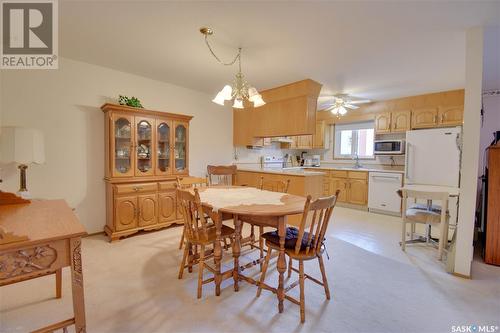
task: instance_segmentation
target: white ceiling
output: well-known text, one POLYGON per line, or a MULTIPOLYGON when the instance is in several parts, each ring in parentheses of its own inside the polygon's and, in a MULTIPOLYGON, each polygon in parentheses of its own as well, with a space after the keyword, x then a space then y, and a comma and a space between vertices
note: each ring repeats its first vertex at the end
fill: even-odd
POLYGON ((465 30, 469 27, 480 25, 500 26, 500 2, 453 2, 449 1, 421 2, 394 1, 380 2, 235 2, 162 2, 128 1, 84 2, 64 0, 60 2, 60 51, 63 56, 128 72, 214 94, 233 78, 236 68, 223 67, 210 55, 198 30, 202 26, 211 26, 216 32, 212 39, 213 46, 221 58, 227 60, 233 57, 238 46, 243 47, 243 71, 249 82, 260 90, 311 77, 323 84, 322 95, 344 92, 357 96, 377 100, 464 87, 465 30))

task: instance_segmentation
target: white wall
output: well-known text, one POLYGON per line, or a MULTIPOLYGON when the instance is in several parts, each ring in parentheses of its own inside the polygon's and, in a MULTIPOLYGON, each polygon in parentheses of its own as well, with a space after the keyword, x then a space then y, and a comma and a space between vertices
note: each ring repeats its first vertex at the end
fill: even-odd
POLYGON ((477 186, 480 134, 480 115, 482 88, 483 66, 483 28, 472 28, 466 31, 466 74, 464 110, 463 139, 460 188, 459 209, 456 244, 455 263, 454 273, 464 276, 470 276, 473 251, 473 240, 475 217, 477 186))
MULTIPOLYGON (((28 188, 34 197, 45 198, 64 198, 74 208, 89 233, 102 231, 105 223, 104 149, 104 116, 99 107, 105 102, 112 101, 120 94, 139 97, 146 108, 175 113, 194 115, 190 128, 190 174, 195 175, 204 175, 208 163, 226 164, 232 161, 232 113, 230 109, 213 104, 209 95, 174 85, 69 59, 61 59, 58 70, 11 70, 2 72, 0 105, 4 111, 0 119, 2 126, 20 126, 40 129, 44 132, 46 151, 46 164, 31 166, 28 171, 28 188)), ((15 165, 2 166, 3 182, 0 188, 7 191, 18 191, 18 173, 15 165)))

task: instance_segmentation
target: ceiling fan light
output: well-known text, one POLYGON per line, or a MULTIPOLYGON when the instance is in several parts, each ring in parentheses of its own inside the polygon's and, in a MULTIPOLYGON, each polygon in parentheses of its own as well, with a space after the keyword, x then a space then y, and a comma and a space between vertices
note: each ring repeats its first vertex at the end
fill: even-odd
POLYGON ((254 99, 249 101, 252 101, 254 103, 254 107, 258 107, 262 106, 266 104, 264 100, 263 100, 261 95, 259 94, 258 94, 253 98, 254 99))
POLYGON ((232 98, 232 87, 229 85, 225 85, 223 89, 221 91, 222 98, 224 98, 224 100, 231 100, 232 98))
POLYGON ((225 98, 223 97, 223 93, 221 90, 212 101, 213 102, 219 105, 224 106, 225 98))
POLYGON ((347 109, 345 107, 341 106, 339 107, 339 111, 338 111, 340 115, 345 115, 347 113, 347 109))
POLYGON ((336 115, 337 114, 339 110, 338 111, 338 107, 336 107, 332 109, 331 112, 332 114, 336 115))
POLYGON ((243 109, 244 108, 243 105, 243 101, 240 99, 235 99, 233 104, 233 108, 243 109))

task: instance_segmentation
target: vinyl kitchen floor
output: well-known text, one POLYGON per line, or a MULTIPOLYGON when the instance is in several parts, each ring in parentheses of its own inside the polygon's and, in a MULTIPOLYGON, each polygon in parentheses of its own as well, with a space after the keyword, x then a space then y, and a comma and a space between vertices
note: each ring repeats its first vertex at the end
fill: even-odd
MULTIPOLYGON (((474 261, 472 280, 458 278, 444 272, 442 265, 435 260, 436 250, 419 245, 410 246, 405 254, 399 249, 400 225, 398 218, 337 207, 335 211, 326 242, 330 259, 325 262, 333 297, 327 302, 321 287, 306 280, 306 324, 299 324, 299 307, 285 300, 285 313, 278 314, 276 297, 264 290, 260 298, 255 297, 256 287, 242 282, 238 293, 234 292, 230 280, 223 282, 221 297, 215 297, 213 285, 204 285, 202 300, 196 298, 197 275, 187 273, 183 280, 176 279, 181 253, 177 248, 181 228, 173 228, 132 237, 113 244, 108 243, 102 235, 83 239, 84 282, 88 332, 370 332, 451 332, 454 325, 500 325, 500 268, 474 261)), ((69 270, 65 269, 63 276, 63 299, 54 299, 54 277, 46 277, 0 288, 0 332, 25 332, 72 315, 69 270)), ((273 260, 266 281, 270 284, 277 284, 276 266, 273 260)), ((319 277, 317 262, 306 263, 306 272, 319 277)), ((246 253, 241 261, 249 260, 254 254, 246 253)), ((258 270, 244 272, 257 278, 258 270)), ((225 266, 231 268, 231 258, 228 254, 225 266)), ((297 287, 291 293, 298 294, 297 287)), ((293 274, 292 282, 298 277, 293 274)))

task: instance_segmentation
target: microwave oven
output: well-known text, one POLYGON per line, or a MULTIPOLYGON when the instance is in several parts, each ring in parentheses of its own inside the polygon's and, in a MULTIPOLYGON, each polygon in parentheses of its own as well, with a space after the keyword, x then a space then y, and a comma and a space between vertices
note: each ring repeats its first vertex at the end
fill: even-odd
POLYGON ((377 155, 401 155, 405 153, 405 141, 403 140, 375 140, 374 143, 374 154, 377 155))

